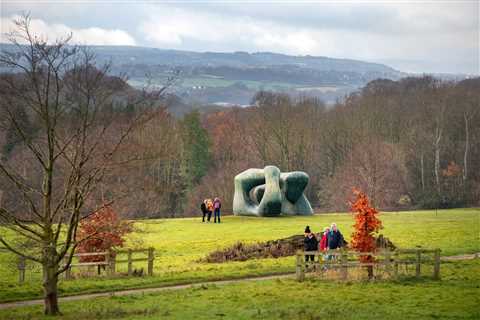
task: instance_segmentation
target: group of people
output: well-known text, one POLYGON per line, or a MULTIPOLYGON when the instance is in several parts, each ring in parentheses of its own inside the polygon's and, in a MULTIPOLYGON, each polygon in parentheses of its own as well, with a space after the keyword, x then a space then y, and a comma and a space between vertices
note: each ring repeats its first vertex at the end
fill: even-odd
POLYGON ((207 222, 210 222, 212 214, 213 211, 214 215, 214 223, 217 223, 217 219, 218 219, 218 223, 220 223, 220 215, 221 203, 220 199, 217 197, 213 199, 215 200, 209 199, 205 199, 201 204, 200 208, 202 212, 203 216, 202 218, 202 222, 205 222, 205 218, 207 217, 207 222))
MULTIPOLYGON (((311 231, 309 226, 306 226, 304 233, 304 247, 305 251, 318 251, 316 250, 324 251, 331 250, 343 247, 346 243, 343 236, 340 231, 337 227, 335 223, 332 223, 330 227, 325 227, 323 232, 318 237, 321 239, 319 240, 315 234, 311 231)), ((305 261, 314 261, 314 255, 305 255, 305 261)))

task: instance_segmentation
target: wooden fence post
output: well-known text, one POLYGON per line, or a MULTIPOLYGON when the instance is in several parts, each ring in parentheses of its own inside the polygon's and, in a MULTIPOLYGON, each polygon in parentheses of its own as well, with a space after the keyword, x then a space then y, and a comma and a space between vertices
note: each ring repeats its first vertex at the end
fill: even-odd
POLYGON ((302 254, 299 252, 297 252, 296 259, 296 280, 301 282, 302 281, 304 280, 304 274, 302 258, 302 254))
POLYGON ((109 274, 110 276, 114 276, 116 271, 116 254, 115 250, 109 250, 110 259, 109 261, 109 265, 107 266, 109 269, 109 274))
POLYGON ((132 274, 132 249, 128 249, 128 276, 131 276, 132 274))
POLYGON ((399 254, 398 250, 395 250, 394 255, 394 278, 397 279, 398 279, 399 269, 399 254))
POLYGON ((341 276, 342 280, 347 280, 348 276, 348 255, 346 251, 342 248, 341 251, 341 276))
POLYGON ((433 277, 435 280, 439 280, 440 278, 440 249, 435 249, 434 254, 434 270, 433 277))
POLYGON ((112 249, 108 249, 105 254, 105 258, 104 263, 105 261, 105 265, 104 265, 107 276, 110 276, 111 272, 110 266, 111 250, 112 249))
POLYGON ((153 271, 154 253, 154 248, 152 247, 151 246, 148 250, 148 265, 147 272, 148 276, 152 276, 153 275, 153 271))
POLYGON ((384 250, 385 267, 386 272, 390 275, 391 275, 391 254, 388 248, 386 248, 385 252, 384 250))
POLYGON ((421 275, 421 251, 422 250, 418 249, 416 251, 416 276, 418 279, 421 275))
POLYGON ((25 279, 26 260, 24 257, 23 257, 19 257, 18 267, 19 273, 19 283, 22 284, 24 283, 25 279))

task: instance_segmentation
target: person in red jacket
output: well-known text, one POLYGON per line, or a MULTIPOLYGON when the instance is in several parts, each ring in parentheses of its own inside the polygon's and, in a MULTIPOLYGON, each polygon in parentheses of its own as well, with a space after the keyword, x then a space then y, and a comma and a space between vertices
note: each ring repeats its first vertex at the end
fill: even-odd
POLYGON ((319 246, 320 251, 324 251, 328 250, 328 234, 330 230, 329 227, 325 227, 324 230, 319 246))
MULTIPOLYGON (((325 252, 329 250, 328 243, 328 235, 330 231, 330 228, 325 226, 324 231, 319 244, 319 249, 321 252, 325 252)), ((324 261, 330 260, 331 258, 329 254, 324 253, 323 258, 324 261)), ((325 264, 322 268, 323 271, 325 271, 329 268, 325 264)))

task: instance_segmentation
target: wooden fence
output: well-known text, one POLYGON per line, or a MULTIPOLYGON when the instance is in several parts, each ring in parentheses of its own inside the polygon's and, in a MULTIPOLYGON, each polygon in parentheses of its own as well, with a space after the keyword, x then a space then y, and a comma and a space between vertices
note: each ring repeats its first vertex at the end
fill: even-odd
MULTIPOLYGON (((107 275, 112 276, 116 274, 116 266, 120 263, 127 263, 127 273, 130 277, 133 273, 133 262, 147 262, 147 276, 153 276, 153 266, 155 257, 154 254, 154 248, 150 248, 144 249, 111 250, 103 252, 83 253, 73 254, 74 259, 65 273, 65 279, 72 279, 72 267, 88 267, 95 266, 100 270, 101 267, 105 268, 107 275), (83 262, 78 262, 79 258, 86 257, 95 257, 97 256, 101 256, 105 257, 101 261, 83 262), (127 254, 127 259, 118 260, 117 257, 121 254, 127 254), (133 256, 139 253, 147 254, 147 257, 139 258, 133 256)), ((19 283, 25 282, 26 263, 25 259, 21 257, 18 262, 19 278, 19 283)))
POLYGON ((374 267, 381 268, 394 278, 398 278, 399 274, 399 266, 415 265, 415 275, 418 279, 421 275, 422 266, 427 263, 425 256, 433 257, 428 261, 433 261, 433 279, 440 279, 440 249, 422 249, 398 249, 394 251, 384 250, 376 252, 361 252, 342 250, 331 250, 323 252, 316 251, 306 252, 297 251, 296 260, 296 278, 299 282, 304 280, 306 272, 311 271, 338 270, 340 273, 340 278, 344 280, 348 279, 349 269, 355 268, 368 267, 373 268, 374 267), (363 262, 359 259, 363 256, 370 256, 374 258, 372 262, 363 262), (305 256, 314 256, 314 261, 305 262, 305 256))
POLYGON ((115 267, 116 263, 128 263, 128 275, 131 276, 133 272, 133 262, 147 261, 147 275, 152 276, 153 274, 154 252, 154 248, 151 247, 147 249, 143 249, 131 250, 133 249, 115 251, 118 254, 123 253, 127 253, 127 259, 122 260, 118 260, 112 259, 112 269, 115 274, 115 267), (133 258, 133 253, 144 253, 147 252, 147 258, 133 258))

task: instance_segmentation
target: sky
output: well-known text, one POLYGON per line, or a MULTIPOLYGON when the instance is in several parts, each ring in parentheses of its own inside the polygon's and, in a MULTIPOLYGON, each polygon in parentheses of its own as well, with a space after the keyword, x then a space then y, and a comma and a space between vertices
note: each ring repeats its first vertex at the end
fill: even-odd
POLYGON ((12 20, 27 11, 32 18, 31 27, 35 33, 46 37, 52 41, 69 33, 73 33, 72 42, 90 45, 128 45, 204 52, 209 51, 227 52, 242 51, 253 52, 266 51, 297 55, 308 55, 355 59, 383 63, 405 72, 428 73, 456 73, 479 74, 480 54, 479 0, 464 1, 460 0, 414 1, 391 0, 377 1, 280 1, 232 1, 143 1, 123 0, 43 1, 1 0, 0 21, 1 30, 0 42, 8 42, 5 34, 13 27, 12 20))

